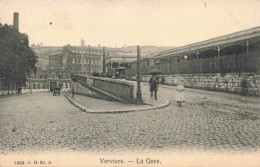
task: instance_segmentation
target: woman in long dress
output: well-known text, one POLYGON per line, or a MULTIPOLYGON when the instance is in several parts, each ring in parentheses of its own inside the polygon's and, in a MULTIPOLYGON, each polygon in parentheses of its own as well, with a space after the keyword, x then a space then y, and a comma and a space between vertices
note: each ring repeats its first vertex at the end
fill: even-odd
POLYGON ((176 89, 178 91, 176 92, 175 99, 177 103, 177 105, 181 107, 181 102, 185 101, 184 100, 184 95, 183 90, 184 92, 184 86, 180 84, 179 83, 176 89))

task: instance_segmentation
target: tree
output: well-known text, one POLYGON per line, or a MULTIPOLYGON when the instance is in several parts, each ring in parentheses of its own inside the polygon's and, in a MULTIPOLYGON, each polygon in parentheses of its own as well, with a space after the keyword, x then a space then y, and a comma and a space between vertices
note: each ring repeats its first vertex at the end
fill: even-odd
POLYGON ((25 83, 26 79, 26 74, 32 72, 36 72, 36 68, 35 64, 38 62, 38 58, 36 55, 29 46, 29 42, 28 37, 26 34, 19 33, 13 26, 7 25, 8 24, 2 25, 0 22, 0 78, 5 81, 6 85, 7 85, 8 93, 9 95, 9 88, 11 82, 12 86, 14 83, 16 88, 20 87, 25 83))

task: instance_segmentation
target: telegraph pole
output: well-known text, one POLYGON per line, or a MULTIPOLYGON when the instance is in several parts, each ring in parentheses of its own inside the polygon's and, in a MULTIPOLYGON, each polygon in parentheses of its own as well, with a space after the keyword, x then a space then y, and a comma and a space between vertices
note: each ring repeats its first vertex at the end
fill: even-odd
POLYGON ((140 84, 141 77, 140 70, 140 55, 141 57, 140 52, 140 48, 138 44, 137 49, 137 91, 136 96, 137 94, 136 99, 136 104, 143 104, 142 100, 142 96, 140 84))
POLYGON ((103 47, 103 75, 106 75, 106 60, 105 47, 103 47))
POLYGON ((72 79, 72 98, 74 98, 74 88, 75 76, 73 74, 72 79))
POLYGON ((89 71, 88 69, 89 73, 89 77, 90 75, 90 61, 91 63, 90 58, 90 44, 89 46, 89 71))

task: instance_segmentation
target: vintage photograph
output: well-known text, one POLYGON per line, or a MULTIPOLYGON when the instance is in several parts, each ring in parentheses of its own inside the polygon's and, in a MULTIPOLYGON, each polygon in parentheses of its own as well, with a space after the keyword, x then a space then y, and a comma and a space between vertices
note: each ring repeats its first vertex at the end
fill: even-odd
POLYGON ((260 167, 260 0, 135 0, 131 1, 121 0, 0 0, 0 167, 109 167, 113 166, 128 167, 142 166, 177 167, 260 167))

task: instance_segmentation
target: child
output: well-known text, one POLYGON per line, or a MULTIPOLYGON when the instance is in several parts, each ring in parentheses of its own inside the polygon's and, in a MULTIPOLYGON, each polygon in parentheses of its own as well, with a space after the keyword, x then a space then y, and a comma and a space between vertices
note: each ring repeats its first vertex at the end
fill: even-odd
POLYGON ((184 100, 184 95, 183 90, 184 92, 184 86, 180 84, 179 83, 176 90, 177 90, 175 97, 176 102, 177 100, 177 105, 181 107, 181 102, 185 101, 184 100))

